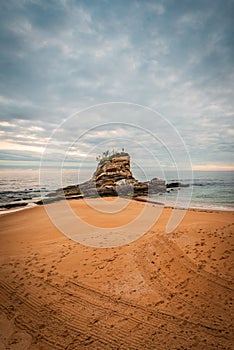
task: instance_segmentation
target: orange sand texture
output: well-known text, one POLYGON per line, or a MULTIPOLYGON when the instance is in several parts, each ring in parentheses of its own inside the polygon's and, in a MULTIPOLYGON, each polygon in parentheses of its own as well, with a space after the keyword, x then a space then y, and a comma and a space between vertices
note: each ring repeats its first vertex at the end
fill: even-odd
MULTIPOLYGON (((228 212, 188 210, 182 222, 172 234, 166 234, 165 229, 171 209, 165 208, 157 223, 141 238, 125 246, 113 248, 96 248, 84 246, 69 239, 55 228, 42 206, 35 208, 1 216, 0 221, 1 230, 0 239, 0 350, 47 350, 62 349, 66 350, 83 349, 163 350, 168 349, 233 349, 234 344, 232 324, 233 304, 232 262, 231 257, 233 245, 232 237, 234 213, 228 212)), ((74 211, 82 218, 100 226, 110 227, 127 223, 132 216, 138 216, 144 205, 154 205, 134 201, 122 212, 114 215, 95 213, 81 200, 69 202, 74 211)))

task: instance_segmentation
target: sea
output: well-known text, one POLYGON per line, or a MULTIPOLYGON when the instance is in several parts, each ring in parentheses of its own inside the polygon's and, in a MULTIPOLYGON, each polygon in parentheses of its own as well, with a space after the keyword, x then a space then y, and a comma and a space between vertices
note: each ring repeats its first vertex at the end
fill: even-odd
MULTIPOLYGON (((215 209, 216 210, 234 210, 234 171, 194 171, 192 178, 190 173, 181 171, 179 177, 175 171, 165 171, 164 176, 166 183, 180 182, 182 186, 172 189, 167 192, 151 196, 151 200, 166 206, 170 206, 186 208, 215 209)), ((34 169, 5 169, 0 171, 0 214, 4 214, 13 211, 23 210, 32 207, 37 206, 36 202, 43 198, 50 192, 62 187, 79 183, 76 169, 65 169, 63 172, 62 181, 59 185, 54 175, 54 171, 48 171, 43 178, 43 184, 39 177, 39 171, 34 169)), ((151 178, 156 177, 153 173, 151 178)))

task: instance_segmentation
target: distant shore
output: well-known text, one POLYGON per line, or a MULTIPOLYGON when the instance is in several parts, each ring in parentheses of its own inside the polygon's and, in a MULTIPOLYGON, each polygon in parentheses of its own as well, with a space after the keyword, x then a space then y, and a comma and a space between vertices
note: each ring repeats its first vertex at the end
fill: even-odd
MULTIPOLYGON (((231 349, 233 342, 231 309, 233 293, 232 258, 234 213, 229 211, 197 210, 189 209, 180 225, 170 234, 165 234, 165 227, 172 212, 172 208, 164 208, 158 220, 144 235, 133 242, 124 246, 100 249, 82 245, 69 239, 56 228, 50 220, 43 206, 0 216, 0 252, 0 335, 1 345, 6 347, 14 343, 15 349, 59 349, 115 349, 118 344, 127 349, 154 349, 163 350, 171 348, 206 348, 231 349)), ((158 205, 128 200, 126 208, 114 214, 96 211, 89 205, 95 202, 101 208, 117 198, 108 198, 104 200, 72 200, 68 203, 75 214, 92 226, 110 228, 117 228, 133 221, 132 231, 134 232, 134 218, 140 215, 146 205, 157 211, 158 205)), ((56 207, 59 203, 49 204, 56 207)))

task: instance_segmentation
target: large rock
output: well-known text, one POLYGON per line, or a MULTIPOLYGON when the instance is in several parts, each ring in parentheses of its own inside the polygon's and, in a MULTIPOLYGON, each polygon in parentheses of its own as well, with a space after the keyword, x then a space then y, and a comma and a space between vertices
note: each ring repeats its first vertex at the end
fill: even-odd
POLYGON ((124 179, 133 179, 132 172, 131 174, 130 167, 130 156, 126 153, 120 153, 120 156, 117 156, 111 157, 103 162, 101 161, 98 165, 97 169, 93 176, 92 180, 94 181, 101 186, 104 183, 108 182, 114 184, 118 181, 124 179))
POLYGON ((90 180, 79 185, 69 186, 58 190, 54 193, 49 195, 51 197, 60 196, 62 190, 66 198, 94 197, 103 196, 126 196, 130 197, 145 196, 149 194, 153 194, 166 191, 165 181, 155 178, 146 182, 140 182, 134 178, 130 168, 130 158, 129 154, 125 152, 121 152, 105 158, 101 159, 94 174, 90 180))

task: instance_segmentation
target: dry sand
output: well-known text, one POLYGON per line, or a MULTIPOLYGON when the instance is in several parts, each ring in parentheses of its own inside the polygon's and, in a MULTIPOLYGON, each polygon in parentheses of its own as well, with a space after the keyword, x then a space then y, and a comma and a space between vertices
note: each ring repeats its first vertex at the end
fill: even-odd
MULTIPOLYGON (((0 217, 1 232, 0 237, 0 306, 0 349, 16 350, 93 349, 153 350, 178 349, 233 349, 234 342, 232 325, 233 287, 231 269, 232 240, 234 212, 227 212, 188 210, 182 222, 172 234, 165 234, 165 229, 171 209, 165 207, 158 222, 142 237, 130 244, 121 247, 109 248, 94 248, 84 246, 69 239, 57 230, 48 217, 43 206, 0 217)), ((138 215, 146 204, 134 201, 121 212, 114 215, 94 212, 83 200, 73 201, 69 202, 74 211, 84 220, 102 227, 110 227, 125 224, 138 215)))

